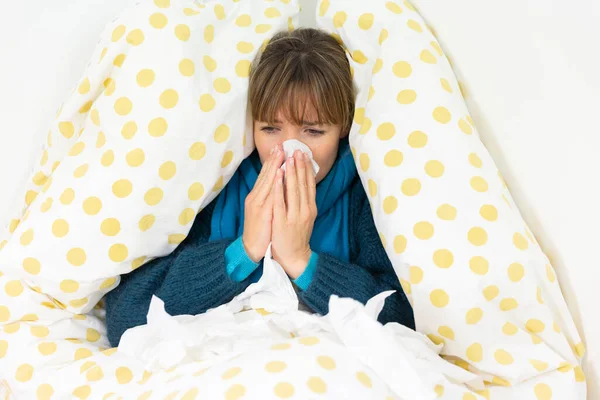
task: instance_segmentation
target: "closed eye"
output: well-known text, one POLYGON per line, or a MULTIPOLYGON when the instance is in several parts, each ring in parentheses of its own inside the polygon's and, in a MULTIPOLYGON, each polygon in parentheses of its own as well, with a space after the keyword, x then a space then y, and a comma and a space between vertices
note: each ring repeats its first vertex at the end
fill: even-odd
POLYGON ((312 135, 317 136, 322 135, 326 132, 324 130, 308 129, 308 132, 312 135))
POLYGON ((261 130, 262 131, 266 133, 275 133, 275 131, 277 128, 269 126, 264 126, 266 127, 262 127, 261 130))

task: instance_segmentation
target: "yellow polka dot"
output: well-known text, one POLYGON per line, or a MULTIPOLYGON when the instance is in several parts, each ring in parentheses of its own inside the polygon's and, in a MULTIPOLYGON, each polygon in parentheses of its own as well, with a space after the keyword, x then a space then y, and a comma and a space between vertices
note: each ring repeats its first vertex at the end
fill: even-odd
POLYGON ((161 165, 159 169, 159 175, 161 179, 166 180, 170 180, 176 173, 176 165, 173 161, 168 161, 161 165))
POLYGON ((281 382, 274 386, 274 394, 279 398, 285 399, 294 396, 295 391, 294 386, 289 383, 285 382, 281 382))
POLYGON ((114 277, 104 280, 100 286, 100 289, 104 290, 105 289, 112 287, 116 282, 116 278, 114 277))
POLYGON ((127 259, 128 255, 128 248, 123 244, 115 244, 110 247, 108 254, 110 259, 115 262, 122 262, 127 259))
POLYGON ((207 43, 211 44, 214 39, 214 26, 212 25, 207 25, 204 31, 204 39, 207 43))
POLYGON ((449 297, 448 295, 444 290, 440 289, 436 289, 430 292, 430 300, 432 304, 436 307, 441 308, 443 308, 447 306, 449 302, 449 297))
POLYGON ((527 249, 529 245, 527 240, 524 236, 519 233, 515 233, 513 236, 513 242, 516 247, 521 250, 525 250, 527 249))
POLYGON ((466 351, 466 355, 469 360, 473 362, 481 362, 483 358, 483 349, 480 343, 474 343, 468 347, 466 351))
POLYGON ((102 155, 101 160, 101 164, 106 167, 111 166, 114 161, 114 154, 113 150, 108 150, 102 155))
POLYGON ((510 336, 515 335, 518 331, 518 330, 517 326, 509 322, 508 322, 506 323, 505 323, 502 329, 503 333, 506 335, 510 336))
POLYGON ((500 305, 500 309, 503 311, 509 311, 514 309, 518 307, 518 302, 513 298, 505 298, 501 300, 500 305))
POLYGON ((391 1, 386 3, 386 8, 392 12, 396 14, 401 14, 403 11, 401 7, 397 4, 391 1))
POLYGON ((177 245, 184 241, 186 237, 186 235, 180 234, 173 234, 168 236, 168 243, 173 245, 177 245))
POLYGON ((189 26, 188 26, 184 24, 180 24, 175 27, 175 35, 179 40, 183 41, 187 41, 189 38, 191 34, 189 26))
POLYGON ((370 164, 370 160, 368 154, 364 153, 359 156, 359 163, 362 171, 365 172, 369 169, 370 164))
POLYGON ((49 384, 41 384, 36 391, 37 400, 50 400, 53 394, 54 394, 54 390, 52 386, 49 384))
POLYGON ((446 326, 440 326, 438 329, 438 333, 444 337, 448 339, 453 340, 455 339, 455 335, 453 330, 450 327, 446 326))
POLYGON ((79 283, 73 280, 67 279, 68 280, 63 280, 60 284, 60 289, 65 293, 72 293, 76 292, 79 288, 79 283))
POLYGON ((160 117, 159 118, 155 118, 151 120, 148 126, 148 131, 150 135, 154 137, 158 137, 163 136, 166 132, 168 127, 168 123, 167 122, 164 118, 160 117))
POLYGON ((375 74, 380 71, 383 65, 383 61, 381 58, 377 58, 377 59, 374 65, 372 70, 372 74, 375 74))
POLYGON ((10 318, 10 311, 6 306, 0 305, 0 322, 3 322, 1 323, 8 321, 10 318))
POLYGON ((143 43, 144 39, 144 35, 142 31, 139 29, 134 29, 127 35, 126 39, 128 43, 134 46, 137 46, 143 43))
POLYGON ((86 254, 84 250, 80 248, 71 248, 67 253, 67 259, 70 264, 74 266, 80 266, 84 264, 86 260, 86 254))
POLYGON ((113 31, 111 37, 112 42, 116 42, 124 35, 126 31, 126 27, 123 25, 118 25, 113 31))
POLYGON ((470 260, 469 264, 470 268, 474 273, 480 275, 486 275, 489 269, 489 262, 483 257, 479 256, 475 256, 470 259, 470 260))
POLYGON ((241 398, 246 394, 246 387, 240 384, 235 384, 228 388, 228 389, 225 393, 225 400, 237 400, 241 398))
POLYGON ((193 61, 189 59, 184 59, 180 62, 179 66, 179 70, 180 72, 183 76, 189 77, 193 76, 195 71, 195 66, 193 61))
POLYGON ((581 367, 582 366, 577 366, 572 370, 574 371, 575 381, 578 382, 583 382, 587 379, 585 379, 585 375, 581 367))
POLYGON ((471 126, 466 122, 462 119, 460 119, 458 123, 459 129, 464 133, 468 135, 472 134, 473 130, 471 126))
POLYGON ((470 393, 465 393, 462 398, 462 400, 477 400, 477 398, 474 394, 470 393))
POLYGON ((431 41, 430 43, 431 45, 435 50, 439 56, 441 56, 443 55, 443 51, 441 47, 438 42, 434 41, 431 41))
POLYGON ((201 110, 205 112, 209 112, 210 111, 215 107, 216 103, 215 99, 209 94, 203 94, 200 98, 199 105, 201 110))
POLYGON ((550 283, 554 283, 556 280, 556 276, 554 270, 550 264, 547 264, 546 267, 546 274, 547 278, 550 283))
POLYGON ((86 377, 88 381, 93 382, 99 381, 104 378, 104 374, 103 371, 100 366, 96 365, 97 366, 94 366, 86 372, 86 377))
POLYGON ((145 154, 143 150, 139 148, 131 151, 126 155, 126 160, 129 166, 133 167, 137 167, 141 165, 142 165, 145 160, 145 154))
POLYGON ((431 177, 436 178, 440 177, 444 174, 445 170, 445 169, 444 165, 440 162, 436 160, 432 160, 427 162, 424 168, 426 173, 431 177))
MULTIPOLYGON (((28 272, 30 274, 35 275, 39 274, 39 273, 41 269, 41 265, 40 263, 37 259, 29 257, 24 259, 22 265, 24 270, 28 272)), ((0 322, 2 321, 1 314, 2 314, 0 311, 0 322)), ((1 307, 0 310, 1 312, 1 307)))
POLYGON ((88 77, 84 78, 78 87, 78 89, 77 89, 80 94, 85 94, 89 92, 90 90, 90 82, 88 78, 86 78, 88 77))
POLYGON ((443 89, 450 93, 453 93, 453 90, 448 80, 444 78, 441 78, 440 81, 441 85, 443 89))
POLYGON ((469 230, 469 231, 467 236, 470 243, 476 246, 481 246, 486 244, 488 239, 488 237, 487 233, 483 228, 479 227, 474 227, 469 230))
POLYGON ((161 202, 163 197, 163 191, 159 188, 152 188, 145 193, 144 199, 147 204, 151 206, 154 206, 161 202))
POLYGON ((308 336, 310 337, 303 337, 298 340, 300 344, 301 344, 305 346, 312 346, 318 344, 320 341, 320 339, 316 337, 312 336, 308 336))
POLYGON ((193 160, 200 160, 205 157, 206 151, 206 147, 204 143, 200 142, 195 142, 190 148, 188 153, 190 158, 193 160))
POLYGON ((73 175, 76 178, 82 178, 87 172, 89 168, 88 164, 84 164, 75 169, 73 175))
POLYGON ((27 382, 31 380, 34 372, 34 369, 32 365, 28 364, 22 364, 17 368, 15 376, 15 379, 20 382, 27 382))
POLYGON ((488 184, 486 180, 483 178, 479 176, 475 176, 470 180, 470 184, 473 189, 478 192, 487 192, 488 188, 488 184))
POLYGON ((354 50, 356 51, 352 52, 352 59, 356 62, 360 64, 364 64, 368 62, 368 58, 366 56, 361 50, 354 50))
POLYGON ((183 226, 187 225, 195 219, 196 214, 195 210, 190 208, 185 208, 181 213, 179 217, 179 223, 183 226))
POLYGON ((435 56, 428 50, 423 50, 420 55, 420 60, 428 64, 433 64, 437 63, 437 60, 435 56))
POLYGON ((404 180, 401 187, 402 193, 407 196, 412 196, 416 195, 420 192, 421 188, 421 184, 419 180, 415 178, 411 178, 404 180))
POLYGON ((83 203, 83 208, 84 212, 88 215, 97 215, 100 211, 102 207, 102 203, 100 199, 96 197, 88 197, 83 203))
POLYGON ((100 148, 104 146, 106 142, 106 137, 104 133, 102 132, 98 132, 97 137, 96 144, 96 148, 100 148))
POLYGON ((248 77, 249 75, 251 64, 248 60, 242 60, 237 63, 235 68, 236 72, 236 74, 240 77, 248 77))
POLYGON ((414 235, 419 239, 424 240, 430 239, 433 236, 434 232, 434 228, 432 224, 430 223, 425 221, 421 221, 414 225, 413 230, 414 235))
POLYGON ((287 366, 285 362, 279 361, 272 361, 265 365, 265 370, 270 373, 277 373, 281 372, 287 368, 287 366))
POLYGON ((440 250, 436 250, 433 255, 433 261, 437 267, 446 269, 452 266, 454 262, 454 258, 452 252, 446 249, 442 249, 440 250))
POLYGON ((356 373, 356 377, 359 382, 364 386, 368 388, 372 388, 372 382, 370 377, 365 373, 361 371, 356 373))
POLYGON ((136 80, 138 84, 138 85, 144 88, 149 87, 154 82, 155 78, 155 73, 153 70, 149 69, 144 69, 137 73, 136 80))
POLYGON ((333 17, 333 21, 334 27, 339 29, 343 26, 346 21, 347 17, 346 13, 342 11, 340 11, 335 13, 333 17))
POLYGON ((394 212, 397 208, 398 204, 397 199, 393 196, 389 196, 384 199, 383 205, 383 209, 386 214, 390 214, 394 212))
POLYGON ((494 285, 490 285, 483 289, 483 294, 487 301, 491 301, 498 296, 499 292, 499 291, 498 287, 494 285))
POLYGON ((423 30, 421 26, 417 21, 411 19, 407 21, 407 26, 411 29, 417 32, 421 33, 423 30))
POLYGON ((513 364, 514 360, 511 354, 504 350, 500 349, 494 353, 494 357, 497 362, 503 365, 508 365, 513 364))
POLYGON ((537 400, 551 400, 552 398, 552 392, 551 387, 544 383, 539 383, 535 385, 534 390, 537 400))
POLYGON ((465 319, 466 323, 471 325, 476 324, 482 319, 483 315, 483 310, 480 308, 472 308, 467 312, 466 317, 465 319))
POLYGON ((213 86, 215 90, 219 93, 228 93, 231 89, 231 85, 227 79, 225 78, 218 78, 213 82, 213 86))
MULTIPOLYGON (((395 75, 400 78, 405 78, 409 77, 412 73, 412 68, 410 64, 408 62, 404 61, 398 61, 393 65, 392 70, 395 75)), ((416 98, 416 94, 415 92, 415 96, 416 98)))
POLYGON ((34 237, 34 231, 31 229, 29 229, 23 233, 20 238, 20 244, 24 246, 26 246, 30 244, 33 241, 34 237))
POLYGON ((539 333, 543 332, 545 328, 545 324, 541 321, 537 319, 529 319, 526 323, 526 329, 531 333, 539 333))
POLYGON ((122 179, 117 181, 113 184, 112 189, 114 195, 120 198, 124 198, 130 195, 133 189, 132 185, 130 181, 126 179, 122 179))
POLYGON ((438 398, 442 397, 444 394, 444 386, 439 384, 435 386, 434 390, 438 398))
POLYGON ((548 367, 548 363, 541 361, 531 359, 533 360, 529 360, 530 364, 538 371, 541 372, 545 371, 548 367))
POLYGON ((252 43, 243 41, 239 41, 241 42, 238 42, 236 47, 238 51, 244 54, 246 54, 251 53, 254 49, 254 47, 252 43))
POLYGON ((438 122, 445 124, 450 122, 451 118, 451 114, 447 108, 441 106, 434 108, 433 114, 432 114, 434 119, 438 122))
POLYGON ((223 380, 228 380, 233 378, 239 374, 242 371, 241 368, 237 367, 232 367, 234 368, 231 368, 224 373, 221 376, 223 380))
POLYGON ((133 271, 134 270, 138 268, 144 264, 146 260, 146 257, 144 256, 134 259, 131 263, 131 267, 133 271))
POLYGON ((111 96, 114 92, 116 89, 116 84, 114 80, 110 78, 108 78, 103 82, 104 90, 104 95, 107 96, 111 96))
POLYGON ((191 388, 193 389, 189 389, 181 398, 181 400, 194 400, 197 398, 198 392, 198 388, 191 388))
POLYGON ((126 58, 126 55, 124 54, 120 54, 116 56, 113 62, 113 65, 117 67, 122 67, 123 64, 126 58))
POLYGON ((358 24, 361 29, 366 30, 370 29, 372 27, 374 20, 374 15, 371 13, 365 13, 360 16, 358 20, 358 24))
POLYGON ((414 131, 409 135, 408 139, 408 143, 410 147, 415 148, 421 148, 425 147, 428 141, 428 138, 426 134, 420 131, 414 131))
POLYGON ((198 182, 196 182, 189 187, 188 192, 188 198, 193 201, 196 201, 200 199, 204 194, 204 188, 202 184, 198 182))
POLYGON ((66 138, 69 139, 73 137, 75 129, 73 124, 74 123, 66 121, 68 122, 60 122, 59 125, 59 130, 62 135, 66 138))
POLYGON ((369 179, 368 182, 368 191, 370 196, 373 197, 377 195, 377 186, 376 182, 371 179, 369 179))
POLYGON ((87 385, 82 385, 84 386, 80 386, 73 390, 72 394, 76 397, 81 400, 85 400, 86 399, 90 396, 91 392, 91 388, 87 385))
POLYGON ((168 89, 163 92, 160 96, 159 101, 162 107, 166 109, 170 109, 175 107, 177 105, 179 98, 178 92, 172 89, 168 89))
POLYGON ((67 221, 63 219, 59 219, 53 222, 52 229, 53 235, 58 238, 61 238, 65 236, 69 233, 69 225, 67 221))
POLYGON ((406 89, 408 90, 403 90, 399 92, 396 99, 397 99, 398 103, 406 105, 407 104, 411 104, 416 101, 417 95, 417 94, 414 90, 406 89))
POLYGON ((317 359, 317 363, 323 368, 327 370, 332 370, 336 368, 336 363, 334 359, 328 356, 319 356, 317 359))
POLYGON ((384 164, 389 167, 396 167, 400 165, 403 161, 403 153, 398 150, 389 150, 384 157, 384 164))
POLYGON ((380 45, 387 39, 388 35, 388 31, 386 29, 382 29, 379 36, 378 41, 380 45))
POLYGON ((252 20, 250 15, 246 14, 244 14, 237 17, 235 22, 237 26, 242 27, 247 27, 251 25, 252 24, 252 20))
POLYGON ((109 236, 116 236, 120 231, 120 223, 117 219, 113 218, 107 218, 102 222, 101 227, 101 231, 104 235, 109 236))
POLYGON ((257 26, 256 24, 255 31, 256 33, 261 34, 268 32, 272 27, 271 25, 267 24, 258 24, 257 26))
POLYGON ((491 205, 483 205, 480 209, 480 215, 485 219, 491 222, 496 221, 498 217, 498 212, 495 206, 491 205))
POLYGON ((517 263, 512 263, 508 268, 508 273, 509 279, 513 282, 519 282, 523 277, 525 272, 524 268, 521 264, 517 263))
POLYGON ((444 344, 445 344, 445 339, 441 337, 434 334, 427 334, 427 336, 431 341, 432 342, 437 345, 444 344))
POLYGON ((116 113, 122 116, 129 114, 132 110, 133 105, 131 101, 126 97, 121 97, 116 101, 114 105, 114 109, 116 113))
POLYGON ((308 379, 307 384, 308 388, 313 392, 318 394, 322 394, 327 392, 327 386, 326 384, 321 378, 317 377, 312 377, 308 379))
POLYGON ((149 18, 149 22, 151 26, 157 29, 161 29, 165 27, 168 23, 168 18, 162 13, 153 13, 149 18))
POLYGON ((4 358, 7 352, 8 348, 8 342, 7 342, 4 340, 0 340, 0 359, 4 358))

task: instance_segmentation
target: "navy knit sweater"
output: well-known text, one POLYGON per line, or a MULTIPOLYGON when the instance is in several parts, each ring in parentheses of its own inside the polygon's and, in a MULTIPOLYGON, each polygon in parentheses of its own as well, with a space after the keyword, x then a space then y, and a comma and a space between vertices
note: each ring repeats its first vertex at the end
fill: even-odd
MULTIPOLYGON (((166 311, 172 315, 196 315, 226 303, 246 289, 251 280, 236 282, 226 272, 225 250, 233 241, 228 239, 209 242, 212 212, 216 201, 212 201, 196 218, 188 236, 172 254, 154 260, 122 277, 119 286, 106 295, 106 318, 108 338, 112 346, 117 346, 123 333, 130 328, 145 324, 151 298, 155 295, 164 301, 166 311)), ((317 313, 324 315, 328 313, 328 303, 331 295, 354 298, 364 304, 372 297, 386 290, 397 290, 387 300, 379 318, 380 323, 397 322, 414 329, 413 312, 379 238, 373 219, 369 203, 358 176, 350 189, 349 224, 350 260, 345 262, 327 254, 320 253, 312 281, 306 290, 299 292, 300 300, 317 313)))

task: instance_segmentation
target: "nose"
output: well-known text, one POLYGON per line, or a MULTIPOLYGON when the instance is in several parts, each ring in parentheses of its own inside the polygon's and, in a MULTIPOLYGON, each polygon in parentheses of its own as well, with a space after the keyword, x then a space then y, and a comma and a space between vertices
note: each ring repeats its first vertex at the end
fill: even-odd
POLYGON ((301 138, 301 128, 300 126, 296 126, 292 124, 287 124, 283 127, 282 132, 282 142, 285 141, 294 139, 302 141, 301 138))

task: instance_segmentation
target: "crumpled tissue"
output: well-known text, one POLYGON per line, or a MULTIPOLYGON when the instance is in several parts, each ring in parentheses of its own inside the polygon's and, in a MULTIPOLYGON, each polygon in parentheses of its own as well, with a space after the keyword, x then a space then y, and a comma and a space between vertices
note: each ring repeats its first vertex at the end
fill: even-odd
MULTIPOLYGON (((320 169, 319 165, 317 163, 313 158, 312 152, 308 146, 302 142, 296 139, 292 139, 286 141, 282 143, 283 149, 285 156, 285 160, 286 160, 293 156, 294 153, 297 149, 308 155, 311 161, 312 166, 314 175, 316 176, 320 169)), ((286 164, 285 161, 281 168, 285 173, 286 169, 286 164)))

